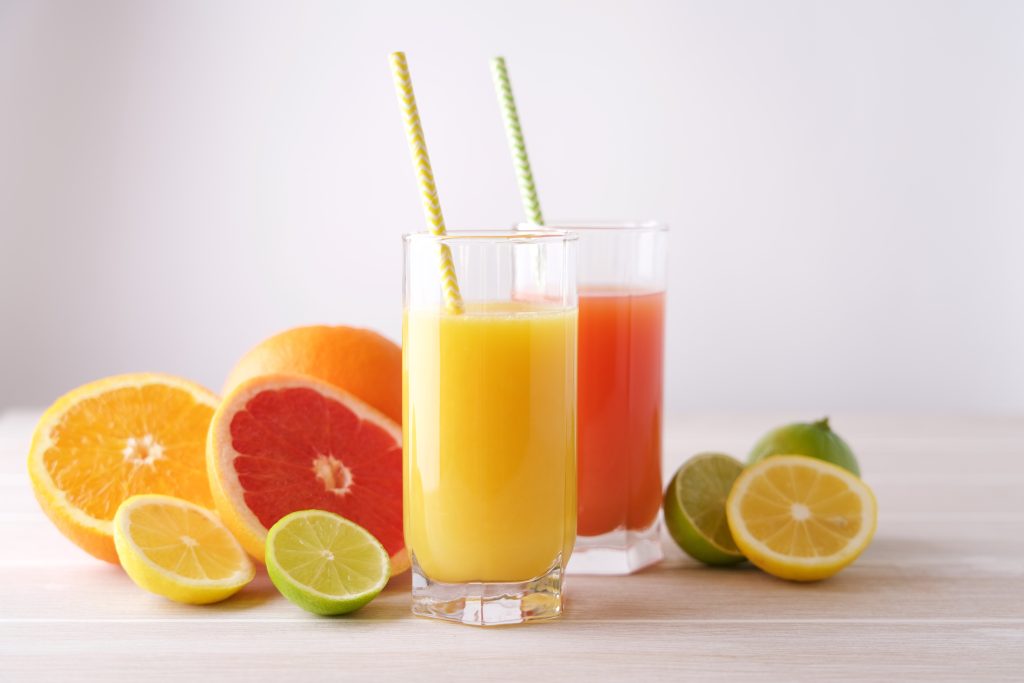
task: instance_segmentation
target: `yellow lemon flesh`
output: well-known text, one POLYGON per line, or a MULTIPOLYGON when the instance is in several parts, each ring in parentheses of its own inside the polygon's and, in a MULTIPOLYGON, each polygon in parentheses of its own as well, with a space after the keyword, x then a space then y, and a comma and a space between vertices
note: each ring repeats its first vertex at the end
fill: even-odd
POLYGON ((877 507, 873 493, 857 476, 838 466, 810 457, 798 455, 777 455, 747 468, 737 479, 728 498, 726 510, 730 530, 738 548, 756 566, 777 577, 797 581, 813 581, 830 577, 855 560, 870 543, 876 529, 877 507))
POLYGON ((130 497, 120 505, 113 519, 113 534, 116 550, 122 566, 135 583, 146 590, 178 602, 193 604, 205 604, 220 601, 234 594, 254 578, 254 566, 240 544, 212 512, 192 503, 166 495, 145 494, 130 497))

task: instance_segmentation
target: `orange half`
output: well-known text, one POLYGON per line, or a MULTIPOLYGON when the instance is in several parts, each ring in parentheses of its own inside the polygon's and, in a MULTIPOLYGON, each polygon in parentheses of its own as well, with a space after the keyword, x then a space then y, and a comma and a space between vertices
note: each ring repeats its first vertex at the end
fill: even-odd
POLYGON ((179 497, 210 509, 213 505, 205 465, 205 439, 218 399, 210 391, 190 381, 162 374, 142 373, 114 376, 79 387, 57 400, 42 416, 33 436, 27 465, 34 492, 44 512, 65 536, 95 557, 117 564, 112 521, 121 502, 136 494, 155 493, 179 497))

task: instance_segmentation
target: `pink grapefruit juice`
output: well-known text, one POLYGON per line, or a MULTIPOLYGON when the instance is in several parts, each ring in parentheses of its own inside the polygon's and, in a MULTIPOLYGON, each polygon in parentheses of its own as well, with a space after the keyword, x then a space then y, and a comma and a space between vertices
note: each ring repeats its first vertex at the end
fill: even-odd
POLYGON ((626 289, 581 289, 579 297, 578 343, 578 536, 597 536, 620 529, 645 530, 656 521, 661 502, 661 444, 664 336, 664 292, 631 292, 626 289))

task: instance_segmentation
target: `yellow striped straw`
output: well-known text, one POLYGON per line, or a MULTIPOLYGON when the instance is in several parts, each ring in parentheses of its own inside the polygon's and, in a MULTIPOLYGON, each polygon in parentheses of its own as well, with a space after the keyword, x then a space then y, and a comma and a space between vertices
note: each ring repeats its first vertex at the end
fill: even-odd
MULTIPOLYGON (((402 115, 411 156, 420 190, 423 211, 430 232, 437 236, 446 235, 446 229, 437 192, 405 54, 401 52, 394 52, 389 55, 393 79, 402 115)), ((443 291, 446 307, 451 313, 462 313, 464 308, 457 280, 451 251, 447 244, 441 244, 439 252, 443 291)))

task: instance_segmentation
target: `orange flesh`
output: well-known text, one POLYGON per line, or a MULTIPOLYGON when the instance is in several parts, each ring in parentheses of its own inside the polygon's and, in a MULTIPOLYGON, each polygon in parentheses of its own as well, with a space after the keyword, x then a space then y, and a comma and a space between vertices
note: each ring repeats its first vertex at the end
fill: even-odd
POLYGON ((187 392, 170 386, 152 384, 139 387, 119 388, 82 401, 71 407, 51 433, 52 443, 43 455, 43 465, 58 489, 64 491, 70 504, 96 519, 111 520, 122 500, 136 493, 161 493, 181 497, 209 508, 213 504, 207 480, 205 461, 205 435, 213 413, 212 407, 198 402, 187 392))

